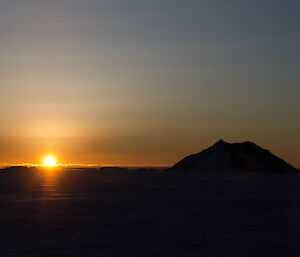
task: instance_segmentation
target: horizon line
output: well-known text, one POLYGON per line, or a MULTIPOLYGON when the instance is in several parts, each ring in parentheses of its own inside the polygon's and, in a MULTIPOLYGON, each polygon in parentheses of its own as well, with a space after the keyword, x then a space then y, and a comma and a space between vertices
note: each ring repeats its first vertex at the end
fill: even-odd
MULTIPOLYGON (((66 167, 75 168, 92 168, 111 167, 170 167, 174 164, 148 164, 150 165, 144 164, 140 164, 136 165, 132 164, 72 164, 74 163, 64 164, 61 163, 54 166, 52 167, 63 167, 68 168, 66 167)), ((43 164, 42 164, 22 163, 0 163, 0 168, 19 167, 28 167, 26 168, 33 167, 47 167, 43 164)))

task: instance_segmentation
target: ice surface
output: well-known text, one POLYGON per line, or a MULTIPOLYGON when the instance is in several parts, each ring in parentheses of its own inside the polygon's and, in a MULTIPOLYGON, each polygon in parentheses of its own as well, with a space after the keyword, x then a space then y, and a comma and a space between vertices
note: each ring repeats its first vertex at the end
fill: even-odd
POLYGON ((62 171, 51 174, 43 172, 0 172, 0 222, 1 227, 0 256, 119 256, 230 256, 298 256, 300 248, 300 176, 296 174, 231 174, 211 173, 189 174, 164 174, 160 173, 142 174, 109 174, 101 175, 97 171, 62 171))

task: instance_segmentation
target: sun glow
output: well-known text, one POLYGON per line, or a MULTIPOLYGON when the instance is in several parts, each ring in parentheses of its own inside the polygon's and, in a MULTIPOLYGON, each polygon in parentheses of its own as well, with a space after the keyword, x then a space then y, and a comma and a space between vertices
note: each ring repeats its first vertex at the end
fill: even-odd
POLYGON ((45 158, 44 162, 45 166, 50 167, 56 166, 56 160, 53 156, 49 156, 45 158))

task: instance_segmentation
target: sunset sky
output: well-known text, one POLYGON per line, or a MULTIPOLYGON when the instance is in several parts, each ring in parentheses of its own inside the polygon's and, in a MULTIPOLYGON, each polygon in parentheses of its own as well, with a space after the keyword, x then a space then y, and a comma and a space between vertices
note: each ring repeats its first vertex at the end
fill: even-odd
POLYGON ((0 164, 40 163, 47 154, 55 155, 59 163, 114 165, 167 165, 172 164, 188 154, 198 152, 220 139, 231 142, 252 141, 300 168, 300 82, 300 1, 222 0, 70 0, 0 0, 0 164))

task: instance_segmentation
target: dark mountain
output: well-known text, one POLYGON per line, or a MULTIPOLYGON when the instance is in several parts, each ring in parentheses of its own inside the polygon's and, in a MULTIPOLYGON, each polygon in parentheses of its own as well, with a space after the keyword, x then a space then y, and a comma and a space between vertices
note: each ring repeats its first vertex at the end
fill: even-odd
POLYGON ((210 171, 223 172, 225 171, 232 172, 297 172, 298 170, 283 160, 274 155, 267 150, 262 148, 251 142, 235 143, 228 143, 220 140, 212 146, 199 153, 188 156, 173 166, 169 171, 210 171))
POLYGON ((120 167, 114 167, 108 166, 110 167, 102 167, 98 170, 103 174, 121 174, 128 173, 129 171, 129 169, 120 167))
POLYGON ((20 172, 29 171, 36 171, 37 169, 36 167, 32 167, 20 166, 13 166, 9 167, 1 169, 0 170, 3 171, 15 172, 22 171, 20 172))

